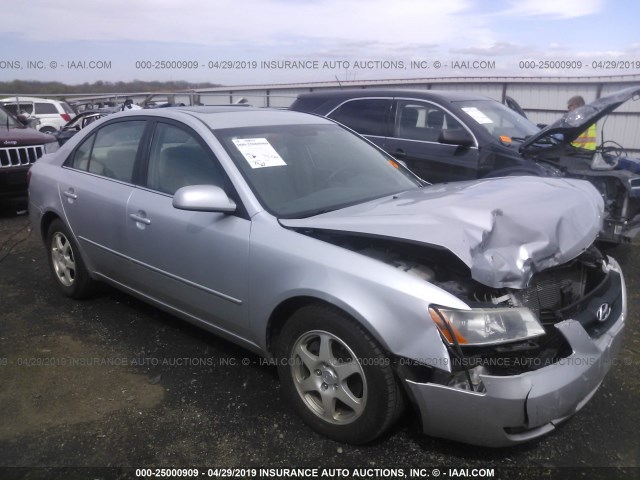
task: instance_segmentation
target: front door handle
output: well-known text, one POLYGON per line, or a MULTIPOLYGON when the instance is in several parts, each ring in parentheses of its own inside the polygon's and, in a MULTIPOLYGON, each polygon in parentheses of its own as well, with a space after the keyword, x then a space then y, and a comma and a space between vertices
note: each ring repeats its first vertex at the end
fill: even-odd
POLYGON ((129 215, 130 218, 137 222, 142 223, 146 225, 150 225, 151 224, 151 220, 148 218, 141 216, 133 213, 129 215))
POLYGON ((397 149, 394 153, 394 157, 399 158, 405 158, 407 155, 405 151, 401 149, 397 149))

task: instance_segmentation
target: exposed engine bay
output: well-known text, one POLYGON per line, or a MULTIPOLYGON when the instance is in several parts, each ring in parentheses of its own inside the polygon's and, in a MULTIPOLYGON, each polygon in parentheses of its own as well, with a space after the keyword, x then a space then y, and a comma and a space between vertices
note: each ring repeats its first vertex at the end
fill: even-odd
POLYGON ((546 151, 541 151, 535 158, 549 163, 571 177, 589 181, 600 193, 604 201, 604 209, 606 214, 599 240, 613 243, 630 242, 640 231, 640 176, 636 172, 640 167, 640 161, 627 157, 622 147, 616 146, 607 146, 608 141, 595 151, 567 146, 558 150, 550 149, 546 151))
POLYGON ((604 300, 612 307, 608 318, 612 321, 619 316, 622 306, 622 299, 618 292, 619 275, 607 268, 607 262, 598 249, 593 246, 572 261, 534 274, 527 286, 522 289, 489 287, 471 279, 469 267, 447 250, 377 238, 314 231, 307 234, 378 260, 439 287, 467 303, 472 308, 508 308, 526 307, 537 317, 544 329, 544 334, 533 339, 497 345, 449 347, 452 360, 451 374, 416 364, 412 366, 403 361, 404 367, 421 381, 433 381, 468 389, 470 384, 479 384, 478 375, 514 375, 543 368, 571 355, 571 348, 555 325, 567 319, 578 320, 592 338, 597 338, 609 328, 611 322, 597 317, 597 309, 604 300))

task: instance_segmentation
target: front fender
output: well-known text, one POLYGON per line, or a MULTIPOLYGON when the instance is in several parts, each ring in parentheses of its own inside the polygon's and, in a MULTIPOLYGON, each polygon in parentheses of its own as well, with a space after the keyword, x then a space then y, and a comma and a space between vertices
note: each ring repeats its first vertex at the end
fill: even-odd
POLYGON ((270 219, 256 216, 252 225, 250 260, 250 318, 254 341, 267 351, 270 316, 279 306, 291 299, 298 298, 316 299, 334 305, 347 313, 367 329, 389 353, 428 363, 443 365, 442 358, 448 359, 448 354, 439 334, 428 313, 428 306, 432 303, 465 309, 469 308, 465 303, 434 285, 372 258, 282 227, 270 219))

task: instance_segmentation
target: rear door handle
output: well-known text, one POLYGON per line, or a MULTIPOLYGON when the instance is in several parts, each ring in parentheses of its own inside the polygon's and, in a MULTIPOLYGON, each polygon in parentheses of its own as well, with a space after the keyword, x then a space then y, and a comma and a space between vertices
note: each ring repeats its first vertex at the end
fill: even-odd
POLYGON ((405 158, 407 155, 405 151, 401 149, 397 149, 394 153, 393 155, 397 158, 405 158))
POLYGON ((151 220, 148 218, 133 213, 129 215, 130 218, 137 222, 138 222, 142 223, 146 225, 150 225, 151 224, 151 220))
POLYGON ((69 190, 63 192, 63 195, 69 198, 74 200, 78 198, 77 194, 75 194, 73 189, 69 189, 69 190))

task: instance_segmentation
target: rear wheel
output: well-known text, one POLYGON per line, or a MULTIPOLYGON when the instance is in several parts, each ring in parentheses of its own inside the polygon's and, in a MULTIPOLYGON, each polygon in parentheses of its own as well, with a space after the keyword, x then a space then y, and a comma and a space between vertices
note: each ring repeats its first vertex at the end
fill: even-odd
POLYGON ((44 127, 40 129, 40 132, 43 133, 52 135, 56 133, 56 129, 55 129, 52 127, 44 127))
POLYGON ((91 279, 79 253, 78 247, 68 229, 61 220, 57 219, 51 223, 48 231, 46 243, 49 263, 52 272, 57 285, 65 295, 74 298, 83 298, 89 295, 93 290, 95 282, 91 279))
POLYGON ((351 318, 336 308, 322 305, 310 305, 299 310, 288 320, 279 337, 277 344, 278 368, 283 390, 296 411, 309 426, 323 435, 342 442, 361 444, 374 440, 390 427, 402 411, 403 398, 390 365, 390 360, 369 333, 351 318))

